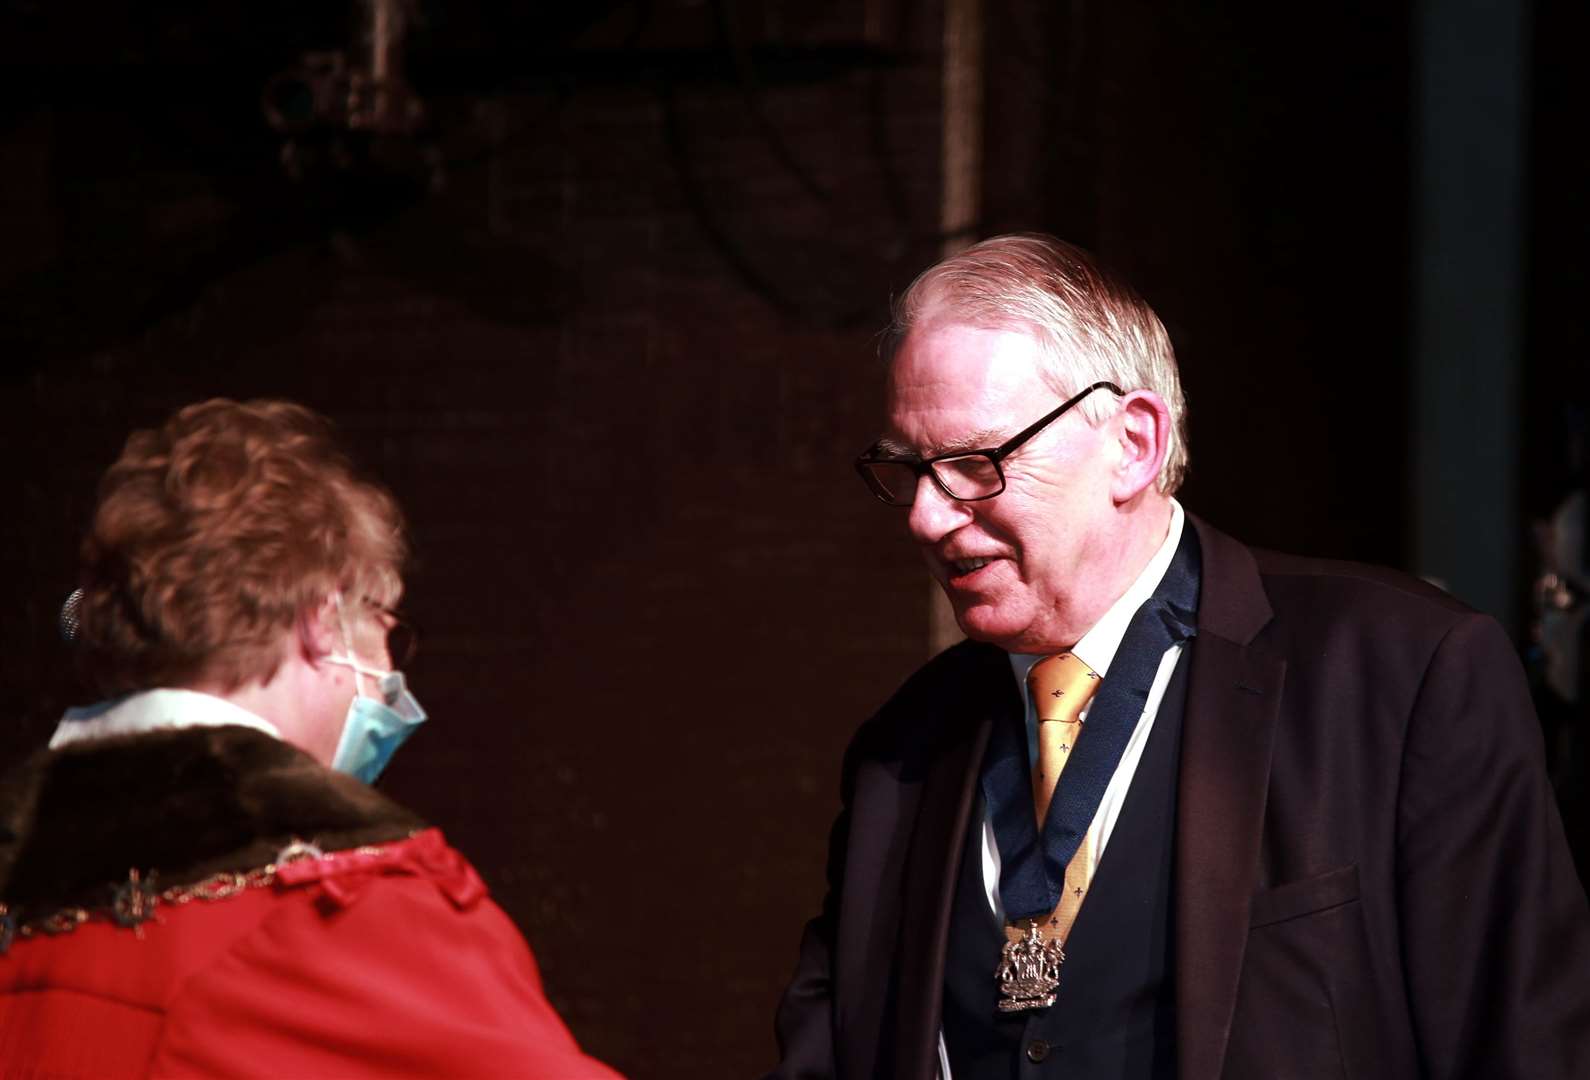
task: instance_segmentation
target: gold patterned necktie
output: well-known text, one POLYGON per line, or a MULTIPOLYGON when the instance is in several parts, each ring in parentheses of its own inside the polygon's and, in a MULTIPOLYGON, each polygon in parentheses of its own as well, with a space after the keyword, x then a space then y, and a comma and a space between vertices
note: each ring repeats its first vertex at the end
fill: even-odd
MULTIPOLYGON (((1034 801, 1040 835, 1055 788, 1084 726, 1080 716, 1100 682, 1100 676, 1072 653, 1063 653, 1040 660, 1029 670, 1028 684, 1038 723, 1038 766, 1034 774, 1034 801)), ((1008 940, 1018 941, 1035 925, 1044 940, 1065 941, 1085 897, 1094 869, 1095 838, 1091 826, 1067 866, 1065 887, 1054 912, 1048 918, 1020 920, 1005 927, 1008 940)))

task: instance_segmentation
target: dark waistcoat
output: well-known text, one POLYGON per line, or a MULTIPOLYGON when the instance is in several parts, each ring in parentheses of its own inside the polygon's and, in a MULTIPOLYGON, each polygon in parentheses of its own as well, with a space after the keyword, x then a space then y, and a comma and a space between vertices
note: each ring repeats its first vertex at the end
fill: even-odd
POLYGON ((1014 1014, 999 1013, 995 973, 1005 938, 989 907, 983 883, 981 852, 984 814, 980 807, 970 818, 951 920, 943 1005, 943 1029, 953 1080, 1008 1080, 1015 1077, 1110 1078, 1114 1080, 1145 1080, 1176 1075, 1171 885, 1180 738, 1191 655, 1182 656, 1162 702, 1151 734, 1087 896, 1066 943, 1056 1003, 1048 1009, 1014 1014))

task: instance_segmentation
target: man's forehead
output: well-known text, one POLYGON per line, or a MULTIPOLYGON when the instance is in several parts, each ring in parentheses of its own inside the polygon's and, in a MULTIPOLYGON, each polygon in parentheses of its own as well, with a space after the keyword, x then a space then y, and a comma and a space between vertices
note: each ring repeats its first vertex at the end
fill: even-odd
POLYGON ((1027 324, 995 324, 954 317, 947 313, 925 320, 914 327, 894 352, 888 372, 891 389, 905 383, 947 382, 957 387, 967 384, 975 386, 993 380, 1026 381, 1039 376, 1045 364, 1044 337, 1027 324))
POLYGON ((1053 396, 1041 378, 1041 357, 1036 338, 1024 329, 986 326, 940 318, 917 326, 901 345, 890 371, 885 436, 878 448, 889 453, 932 455, 997 446, 1027 422, 1020 418, 1053 396))

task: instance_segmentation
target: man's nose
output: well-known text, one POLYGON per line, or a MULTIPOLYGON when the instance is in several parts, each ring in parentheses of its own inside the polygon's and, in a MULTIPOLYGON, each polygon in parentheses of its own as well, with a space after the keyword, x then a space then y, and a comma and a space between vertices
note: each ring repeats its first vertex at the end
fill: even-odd
POLYGON ((912 536, 918 543, 933 544, 971 520, 972 514, 970 504, 952 498, 944 493, 929 474, 918 477, 914 500, 909 510, 908 526, 912 536))

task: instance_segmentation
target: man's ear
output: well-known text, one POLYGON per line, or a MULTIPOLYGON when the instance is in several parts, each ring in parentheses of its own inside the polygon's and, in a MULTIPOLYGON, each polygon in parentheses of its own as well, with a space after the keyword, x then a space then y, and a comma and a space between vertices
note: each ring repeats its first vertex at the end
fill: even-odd
POLYGON ((300 650, 305 660, 315 663, 336 650, 340 639, 340 628, 335 600, 328 595, 320 604, 301 613, 297 622, 297 636, 300 650))
POLYGON ((1168 453, 1171 434, 1171 421, 1169 411, 1162 397, 1151 390, 1135 390, 1124 397, 1115 418, 1115 430, 1120 448, 1112 489, 1112 496, 1117 504, 1128 502, 1157 482, 1161 467, 1168 453))

